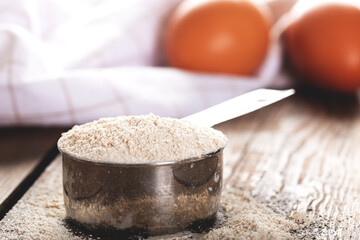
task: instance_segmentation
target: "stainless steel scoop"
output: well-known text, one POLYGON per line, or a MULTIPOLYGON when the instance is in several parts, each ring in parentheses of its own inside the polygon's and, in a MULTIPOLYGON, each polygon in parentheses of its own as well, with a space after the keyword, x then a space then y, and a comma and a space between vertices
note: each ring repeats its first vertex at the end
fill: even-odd
MULTIPOLYGON (((92 234, 110 236, 146 235, 156 235, 173 233, 184 230, 190 227, 197 227, 210 224, 215 220, 220 204, 220 198, 222 186, 223 149, 200 157, 185 159, 181 161, 139 164, 99 163, 90 159, 78 157, 58 147, 63 156, 63 174, 64 200, 67 217, 80 228, 90 230, 92 234)), ((232 99, 185 118, 186 120, 207 126, 211 126, 256 110, 294 94, 292 89, 283 91, 260 89, 232 99)))

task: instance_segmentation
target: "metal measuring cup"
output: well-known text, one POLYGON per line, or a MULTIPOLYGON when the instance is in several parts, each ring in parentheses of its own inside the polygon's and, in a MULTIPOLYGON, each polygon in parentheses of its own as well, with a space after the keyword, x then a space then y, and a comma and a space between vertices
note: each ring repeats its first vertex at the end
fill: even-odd
MULTIPOLYGON (((105 162, 98 163, 92 159, 82 158, 75 155, 58 146, 63 158, 63 180, 64 200, 67 217, 79 224, 86 229, 98 231, 122 231, 130 234, 153 235, 167 234, 181 231, 198 224, 206 224, 214 222, 220 203, 222 184, 223 149, 219 149, 215 152, 205 155, 174 162, 167 162, 136 164, 105 162)), ((186 120, 210 127, 214 125, 245 114, 280 100, 295 93, 292 89, 283 91, 263 89, 259 89, 227 101, 185 118, 186 120)))

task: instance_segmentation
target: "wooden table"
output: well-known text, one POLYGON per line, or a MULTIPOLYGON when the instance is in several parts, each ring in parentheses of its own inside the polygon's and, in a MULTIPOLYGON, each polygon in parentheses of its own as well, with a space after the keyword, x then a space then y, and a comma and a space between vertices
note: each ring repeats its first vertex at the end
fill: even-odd
MULTIPOLYGON (((224 153, 225 162, 224 175, 224 184, 240 191, 249 190, 256 200, 269 203, 285 212, 299 211, 315 217, 323 216, 329 222, 316 234, 316 238, 323 239, 351 238, 360 240, 360 105, 358 96, 346 97, 337 97, 319 93, 300 90, 295 96, 258 111, 216 126, 229 137, 230 142, 224 153)), ((57 221, 65 216, 62 208, 61 163, 56 151, 55 144, 63 129, 45 128, 9 128, 0 130, 0 239, 36 238, 83 238, 72 231, 60 236, 56 230, 43 229, 44 221, 54 221, 52 225, 67 228, 66 223, 57 221), (35 227, 29 225, 35 223, 35 227)))

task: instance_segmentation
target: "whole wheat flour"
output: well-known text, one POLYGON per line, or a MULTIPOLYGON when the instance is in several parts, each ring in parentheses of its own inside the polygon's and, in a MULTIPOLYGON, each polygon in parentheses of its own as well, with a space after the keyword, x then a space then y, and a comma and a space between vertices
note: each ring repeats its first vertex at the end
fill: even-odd
POLYGON ((227 142, 226 136, 219 131, 211 128, 196 125, 190 122, 183 120, 156 116, 152 114, 147 115, 131 116, 125 116, 113 118, 105 118, 82 125, 78 126, 74 126, 71 130, 63 134, 57 145, 64 151, 80 157, 104 162, 135 163, 161 162, 174 161, 197 157, 214 152, 224 147, 227 142))

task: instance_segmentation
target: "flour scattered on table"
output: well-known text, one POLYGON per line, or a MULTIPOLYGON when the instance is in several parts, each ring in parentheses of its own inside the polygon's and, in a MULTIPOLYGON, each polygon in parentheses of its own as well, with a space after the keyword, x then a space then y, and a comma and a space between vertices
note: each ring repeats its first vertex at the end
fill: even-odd
POLYGON ((213 240, 220 239, 250 239, 254 240, 267 239, 296 239, 298 235, 304 236, 300 229, 306 228, 312 222, 305 213, 299 214, 293 217, 285 216, 277 213, 256 202, 247 192, 242 192, 226 190, 225 191, 222 196, 222 204, 221 211, 226 217, 226 218, 221 225, 204 234, 188 233, 183 236, 173 236, 153 238, 154 239, 174 239, 178 240, 193 239, 213 240))
POLYGON ((211 153, 225 147, 227 140, 226 136, 219 131, 212 128, 200 126, 184 120, 156 116, 152 114, 147 115, 131 116, 124 116, 113 118, 105 118, 82 125, 78 126, 74 126, 71 130, 63 134, 58 143, 59 147, 66 152, 73 154, 79 157, 87 158, 99 161, 130 163, 164 162, 169 161, 175 161, 190 158, 197 157, 211 153))
POLYGON ((294 222, 281 215, 275 213, 256 202, 251 196, 246 193, 241 193, 229 192, 223 195, 223 202, 222 209, 227 215, 227 221, 219 228, 210 231, 204 238, 209 239, 241 238, 246 239, 291 239, 291 231, 300 227, 294 222))
POLYGON ((63 226, 63 220, 65 217, 65 211, 64 207, 61 177, 61 162, 59 158, 51 164, 35 184, 5 216, 0 223, 0 240, 11 239, 17 239, 28 240, 37 239, 41 240, 50 239, 62 240, 69 239, 82 239, 82 238, 75 236, 63 226))
MULTIPOLYGON (((320 223, 311 219, 304 213, 295 213, 291 215, 283 215, 272 210, 259 203, 247 193, 237 189, 225 189, 222 195, 222 201, 221 205, 220 216, 224 216, 214 228, 207 233, 192 233, 188 232, 176 234, 168 237, 164 236, 154 237, 151 239, 201 239, 205 240, 230 239, 251 239, 255 240, 260 239, 316 239, 317 235, 313 235, 312 231, 317 228, 320 223)), ((28 240, 37 239, 41 240, 46 239, 66 239, 70 240, 77 239, 81 240, 90 239, 99 239, 98 236, 92 236, 79 232, 74 233, 74 229, 70 228, 65 223, 65 211, 63 201, 61 175, 61 159, 59 158, 51 164, 34 185, 12 209, 7 214, 0 222, 0 239, 19 239, 28 240)))

